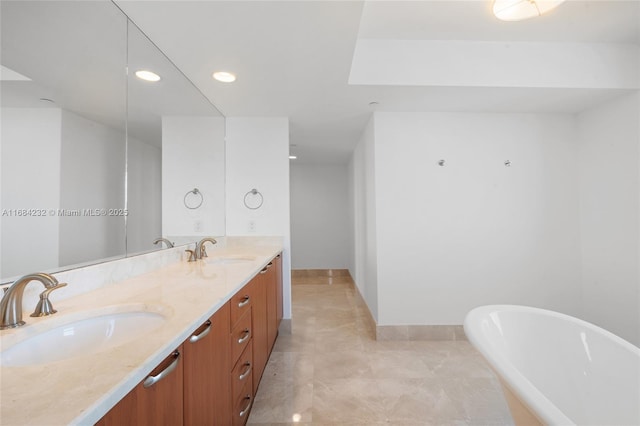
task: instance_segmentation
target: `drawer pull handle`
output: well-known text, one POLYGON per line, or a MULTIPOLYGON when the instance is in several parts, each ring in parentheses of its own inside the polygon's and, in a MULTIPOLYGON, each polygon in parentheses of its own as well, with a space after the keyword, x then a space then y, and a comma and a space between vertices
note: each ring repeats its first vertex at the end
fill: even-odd
POLYGON ((251 395, 248 395, 243 399, 249 402, 248 403, 244 409, 240 411, 239 415, 241 418, 245 416, 248 412, 250 409, 252 404, 252 400, 251 395))
POLYGON ((271 268, 269 267, 273 266, 273 262, 269 262, 267 265, 267 268, 271 268))
POLYGON ((144 388, 148 388, 152 386, 161 380, 174 371, 179 361, 180 354, 179 351, 174 351, 172 355, 175 359, 168 367, 161 372, 155 376, 150 376, 145 379, 143 383, 144 388))
POLYGON ((239 338, 238 340, 238 344, 242 344, 250 338, 251 334, 249 329, 245 329, 243 332, 243 337, 239 338))
POLYGON ((267 272, 268 268, 266 265, 260 272, 260 274, 265 274, 267 272))
POLYGON ((197 342, 206 336, 210 332, 212 324, 210 320, 207 320, 206 324, 207 328, 197 335, 193 335, 189 338, 189 342, 191 343, 195 343, 197 342))
POLYGON ((250 302, 250 298, 247 294, 246 296, 244 296, 238 304, 238 308, 239 306, 240 308, 245 306, 250 302))
POLYGON ((245 379, 251 372, 252 370, 252 366, 250 362, 246 362, 248 363, 245 363, 246 369, 241 375, 240 373, 239 380, 241 381, 245 379))

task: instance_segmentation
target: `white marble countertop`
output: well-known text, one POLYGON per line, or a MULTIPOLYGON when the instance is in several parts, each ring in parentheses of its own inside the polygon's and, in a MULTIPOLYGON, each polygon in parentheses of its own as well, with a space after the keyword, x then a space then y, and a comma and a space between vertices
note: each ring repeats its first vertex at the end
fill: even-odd
MULTIPOLYGON (((3 426, 26 425, 42 426, 75 424, 92 425, 143 379, 159 363, 186 339, 283 249, 282 244, 243 245, 234 247, 208 248, 209 258, 193 262, 182 261, 87 293, 56 302, 54 293, 51 298, 58 313, 49 317, 31 318, 28 311, 23 313, 27 326, 0 332, 0 343, 3 351, 28 337, 67 322, 99 315, 103 313, 142 309, 161 313, 167 319, 161 327, 145 334, 143 338, 95 354, 79 354, 71 358, 46 364, 10 367, 0 366, 0 422, 3 426), (249 261, 225 264, 208 263, 211 259, 234 256, 255 258, 249 261)), ((69 282, 69 286, 80 284, 69 282)))

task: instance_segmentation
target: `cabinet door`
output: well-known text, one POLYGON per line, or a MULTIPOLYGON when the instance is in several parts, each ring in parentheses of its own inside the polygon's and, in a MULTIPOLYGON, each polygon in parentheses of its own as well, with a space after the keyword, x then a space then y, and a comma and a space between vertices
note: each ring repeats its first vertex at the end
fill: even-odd
POLYGON ((276 278, 276 307, 277 327, 278 329, 283 318, 283 280, 282 257, 282 252, 275 257, 274 266, 276 278))
POLYGON ((171 426, 182 425, 183 421, 183 366, 181 361, 182 355, 182 345, 155 368, 143 382, 139 384, 100 420, 96 425, 105 426, 116 425, 155 426, 162 425, 171 426))
POLYGON ((267 318, 267 340, 268 348, 267 352, 270 354, 276 339, 277 335, 278 322, 277 317, 277 293, 275 263, 273 261, 269 263, 267 272, 264 274, 263 279, 266 290, 267 318))
POLYGON ((104 416, 96 424, 96 426, 111 426, 134 425, 139 424, 137 405, 137 388, 135 388, 122 399, 104 416))
POLYGON ((137 387, 138 397, 139 425, 181 425, 183 421, 183 366, 182 359, 183 348, 181 346, 167 358, 137 387))
POLYGON ((267 362, 269 353, 267 329, 267 301, 266 286, 263 278, 268 269, 265 267, 253 280, 252 294, 254 295, 252 308, 253 326, 253 356, 254 360, 253 377, 253 389, 255 393, 267 362))
POLYGON ((183 343, 184 353, 184 425, 215 425, 226 426, 231 423, 232 404, 231 383, 229 372, 232 367, 229 340, 230 306, 228 302, 220 308, 209 320, 194 332, 192 336, 183 343))

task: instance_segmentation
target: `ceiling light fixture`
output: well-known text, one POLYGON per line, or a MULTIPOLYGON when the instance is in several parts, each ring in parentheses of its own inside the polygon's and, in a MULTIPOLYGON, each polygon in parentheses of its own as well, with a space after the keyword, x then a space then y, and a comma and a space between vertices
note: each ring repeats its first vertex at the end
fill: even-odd
POLYGON ((236 78, 235 74, 229 72, 223 71, 213 72, 213 78, 218 81, 228 83, 235 82, 236 78))
POLYGON ((493 14, 499 19, 505 21, 518 21, 542 15, 557 7, 566 0, 494 0, 493 7, 493 14))
POLYGON ((151 71, 145 70, 139 70, 135 72, 136 77, 143 80, 152 82, 156 82, 160 80, 161 78, 159 75, 151 71))
POLYGON ((289 159, 293 160, 297 159, 297 156, 293 155, 289 155, 289 159))

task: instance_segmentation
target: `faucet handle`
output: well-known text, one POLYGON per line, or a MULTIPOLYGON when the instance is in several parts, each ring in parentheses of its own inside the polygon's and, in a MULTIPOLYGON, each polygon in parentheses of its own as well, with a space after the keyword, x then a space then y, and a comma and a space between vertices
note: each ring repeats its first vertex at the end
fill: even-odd
POLYGON ((203 243, 200 248, 200 257, 201 259, 207 257, 208 257, 205 246, 203 243))
POLYGON ((53 307, 48 297, 51 292, 55 290, 66 286, 66 283, 60 283, 55 286, 45 289, 40 295, 40 299, 38 302, 34 311, 30 316, 33 317, 39 317, 51 315, 57 312, 53 307))
POLYGON ((193 250, 188 249, 184 251, 189 254, 188 261, 188 262, 192 262, 196 260, 195 251, 193 250))

